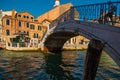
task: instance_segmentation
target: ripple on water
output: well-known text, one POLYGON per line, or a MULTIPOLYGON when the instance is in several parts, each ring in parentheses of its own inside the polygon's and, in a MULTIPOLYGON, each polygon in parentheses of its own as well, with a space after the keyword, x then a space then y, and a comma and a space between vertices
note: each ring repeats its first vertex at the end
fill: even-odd
MULTIPOLYGON (((10 57, 3 57, 5 56, 0 57, 0 80, 77 80, 82 80, 82 75, 84 67, 84 63, 85 51, 78 51, 77 53, 73 53, 76 55, 74 56, 72 52, 68 51, 66 55, 66 51, 64 54, 64 57, 59 58, 58 56, 53 55, 43 56, 42 54, 34 52, 28 53, 25 52, 21 53, 20 54, 25 55, 22 57, 18 55, 19 52, 15 53, 12 52, 9 54, 9 52, 5 54, 7 54, 10 55, 10 57), (62 65, 62 67, 60 66, 58 65, 62 65), (71 79, 71 75, 73 78, 71 79), (18 56, 15 56, 16 55, 18 56), (26 56, 27 55, 29 56, 26 56)), ((96 80, 119 80, 120 76, 120 69, 108 58, 105 54, 101 60, 97 73, 97 75, 96 80)))
POLYGON ((37 79, 41 79, 39 78, 43 79, 45 76, 46 78, 46 73, 44 72, 39 73, 41 74, 35 74, 34 73, 33 78, 37 79))
POLYGON ((35 71, 40 71, 42 69, 39 67, 35 69, 37 70, 35 71))
POLYGON ((32 75, 34 73, 30 72, 25 72, 26 75, 32 75))
POLYGON ((0 60, 0 63, 8 63, 10 61, 8 60, 0 60))
POLYGON ((5 70, 4 69, 0 67, 0 73, 5 72, 5 70))
POLYGON ((7 72, 5 70, 1 70, 0 68, 0 73, 1 75, 5 75, 7 72))

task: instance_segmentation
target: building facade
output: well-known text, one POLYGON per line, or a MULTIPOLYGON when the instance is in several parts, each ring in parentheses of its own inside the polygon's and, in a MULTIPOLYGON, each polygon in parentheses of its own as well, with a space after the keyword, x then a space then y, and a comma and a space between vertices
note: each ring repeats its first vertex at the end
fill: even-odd
POLYGON ((41 23, 40 23, 36 20, 34 20, 34 16, 32 15, 28 12, 17 12, 17 14, 15 10, 12 10, 12 14, 10 15, 6 15, 2 17, 2 37, 4 41, 6 44, 6 46, 17 47, 38 47, 39 45, 39 43, 42 37, 43 31, 43 29, 41 23))
MULTIPOLYGON (((6 11, 2 11, 1 9, 0 14, 0 41, 2 41, 5 45, 6 43, 6 47, 41 47, 40 42, 45 34, 46 31, 49 30, 49 25, 56 19, 67 11, 70 10, 70 9, 73 5, 70 3, 60 5, 60 0, 55 0, 54 8, 49 11, 39 16, 35 19, 33 15, 28 12, 18 12, 14 10, 6 11)), ((67 41, 65 45, 69 44, 73 45, 81 42, 82 39, 83 41, 83 37, 79 36, 77 37, 75 37, 67 41)), ((78 12, 75 12, 76 16, 77 14, 76 18, 76 20, 79 15, 79 14, 76 13, 78 12)))

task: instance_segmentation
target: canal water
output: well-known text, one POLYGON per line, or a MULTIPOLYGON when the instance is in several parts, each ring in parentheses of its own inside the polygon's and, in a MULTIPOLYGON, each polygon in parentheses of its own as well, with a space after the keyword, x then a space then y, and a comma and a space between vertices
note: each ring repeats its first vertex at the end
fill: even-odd
MULTIPOLYGON (((20 52, 4 51, 0 51, 0 80, 82 80, 82 75, 84 67, 84 63, 85 59, 86 51, 64 51, 60 54, 61 53, 56 54, 52 53, 48 53, 34 52, 20 52)), ((96 77, 96 80, 120 80, 120 67, 104 52, 103 51, 102 55, 96 77)))

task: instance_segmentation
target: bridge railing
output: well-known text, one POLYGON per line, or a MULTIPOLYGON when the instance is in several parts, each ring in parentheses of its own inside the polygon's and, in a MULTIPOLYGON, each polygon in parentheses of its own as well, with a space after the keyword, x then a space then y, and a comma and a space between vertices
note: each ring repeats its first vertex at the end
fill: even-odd
MULTIPOLYGON (((95 21, 99 23, 104 24, 111 22, 112 22, 112 25, 115 23, 119 22, 120 18, 120 1, 112 2, 108 1, 110 2, 95 4, 86 5, 76 6, 72 7, 76 10, 77 10, 77 11, 80 16, 78 16, 80 20, 89 21, 95 21)), ((75 15, 74 17, 76 17, 75 15)))
POLYGON ((81 20, 85 21, 96 22, 102 24, 109 24, 114 25, 116 23, 120 23, 120 1, 112 2, 108 1, 110 2, 95 4, 85 5, 77 6, 73 6, 68 10, 65 12, 60 16, 50 23, 48 30, 45 32, 43 37, 45 36, 48 31, 49 30, 54 28, 61 23, 68 20, 81 20))
POLYGON ((58 25, 62 22, 64 22, 64 21, 73 19, 76 20, 80 20, 97 22, 101 24, 105 24, 111 22, 113 26, 116 22, 117 24, 120 20, 120 1, 112 2, 108 1, 110 2, 96 4, 84 5, 79 6, 75 6, 71 7, 68 11, 65 12, 60 16, 53 21, 52 22, 49 26, 49 30, 50 29, 58 25))

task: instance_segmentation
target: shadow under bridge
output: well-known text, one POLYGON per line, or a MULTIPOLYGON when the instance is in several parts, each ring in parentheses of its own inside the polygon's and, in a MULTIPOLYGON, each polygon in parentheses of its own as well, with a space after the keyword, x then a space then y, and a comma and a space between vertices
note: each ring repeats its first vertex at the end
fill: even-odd
POLYGON ((76 20, 69 20, 67 21, 66 21, 58 25, 54 30, 46 39, 44 43, 44 46, 51 52, 58 51, 62 50, 62 48, 65 42, 69 39, 76 36, 80 35, 85 37, 91 40, 93 39, 98 40, 102 43, 104 44, 104 48, 103 48, 116 62, 116 63, 120 65, 120 45, 117 44, 120 43, 120 28, 118 27, 113 26, 109 25, 101 24, 98 25, 97 23, 84 22, 76 20))

